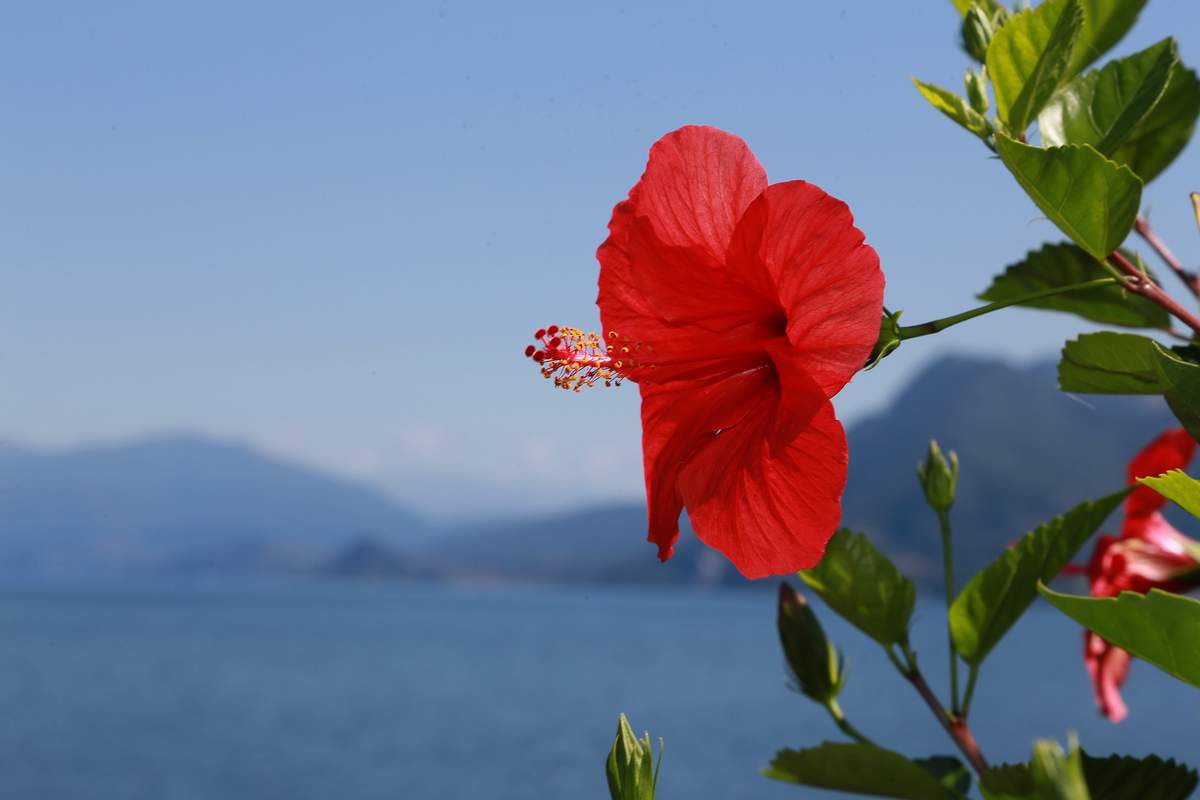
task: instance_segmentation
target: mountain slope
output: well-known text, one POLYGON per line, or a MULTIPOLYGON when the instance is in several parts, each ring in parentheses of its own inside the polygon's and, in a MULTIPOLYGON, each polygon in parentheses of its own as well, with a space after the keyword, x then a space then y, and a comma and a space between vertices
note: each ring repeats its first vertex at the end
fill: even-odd
POLYGON ((172 436, 62 452, 42 452, 10 447, 0 448, 0 561, 5 571, 44 572, 164 567, 176 563, 240 560, 248 550, 293 567, 313 562, 354 536, 369 533, 393 545, 408 545, 425 528, 424 523, 372 489, 269 458, 243 446, 184 436, 172 436))
MULTIPOLYGON (((1030 528, 1080 502, 1122 487, 1127 460, 1148 440, 1174 422, 1160 398, 1071 396, 1057 392, 1054 364, 1016 367, 999 360, 953 357, 936 362, 915 376, 887 411, 850 427, 850 464, 842 524, 866 531, 917 579, 934 580, 940 573, 940 547, 934 515, 925 507, 913 469, 932 438, 959 452, 962 468, 954 517, 961 578, 967 577, 1030 528)), ((588 512, 480 527, 441 538, 430 552, 450 571, 480 572, 533 578, 740 583, 732 567, 684 533, 675 559, 660 567, 646 538, 644 508, 639 505, 594 509, 588 512)))

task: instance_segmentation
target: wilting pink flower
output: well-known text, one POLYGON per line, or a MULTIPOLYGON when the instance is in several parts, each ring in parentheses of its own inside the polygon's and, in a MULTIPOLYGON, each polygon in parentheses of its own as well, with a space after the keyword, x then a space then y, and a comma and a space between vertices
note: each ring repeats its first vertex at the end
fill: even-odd
MULTIPOLYGON (((1196 586, 1197 561, 1193 556, 1200 544, 1176 530, 1159 512, 1167 500, 1147 486, 1137 486, 1127 498, 1121 536, 1101 535, 1098 539, 1087 567, 1070 567, 1065 572, 1088 575, 1090 594, 1099 597, 1113 597, 1125 591, 1145 593, 1154 588, 1177 593, 1196 586)), ((1127 707, 1119 692, 1127 677, 1133 656, 1090 631, 1084 630, 1084 662, 1091 678, 1098 707, 1111 722, 1120 722, 1127 714, 1127 707)), ((1154 476, 1175 469, 1184 469, 1194 456, 1196 441, 1182 429, 1174 429, 1162 434, 1141 451, 1129 464, 1129 482, 1135 485, 1138 478, 1154 476)))

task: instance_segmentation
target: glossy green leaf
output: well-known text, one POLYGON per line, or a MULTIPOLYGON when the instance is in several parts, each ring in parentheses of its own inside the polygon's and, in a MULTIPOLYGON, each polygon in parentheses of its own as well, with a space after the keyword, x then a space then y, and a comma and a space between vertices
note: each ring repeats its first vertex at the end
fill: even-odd
POLYGON ((1152 755, 1140 758, 1128 756, 1093 757, 1083 752, 1083 772, 1093 800, 1186 800, 1197 786, 1197 772, 1186 765, 1152 755))
POLYGON ((1200 114, 1200 81, 1195 72, 1178 63, 1161 98, 1151 111, 1128 136, 1125 143, 1112 154, 1113 160, 1127 165, 1143 180, 1148 182, 1156 177, 1173 162, 1190 140, 1200 114))
POLYGON ((996 149, 1002 160, 1037 206, 1076 243, 1096 259, 1104 259, 1122 243, 1133 227, 1140 205, 1142 182, 1129 168, 1110 161, 1089 145, 1073 145, 1044 149, 1023 144, 996 133, 996 149))
POLYGON ((1180 470, 1175 469, 1158 476, 1141 478, 1139 482, 1172 501, 1194 516, 1200 517, 1200 482, 1180 470))
POLYGON ((1057 91, 1037 117, 1043 145, 1089 144, 1105 155, 1111 155, 1125 141, 1161 98, 1178 59, 1173 39, 1168 39, 1126 58, 1111 61, 1101 69, 1078 76, 1057 91))
POLYGON ((972 109, 965 99, 946 89, 914 79, 913 83, 924 98, 941 112, 972 133, 986 140, 992 135, 992 126, 983 115, 972 109))
MULTIPOLYGON (((1008 267, 978 298, 989 301, 1005 301, 1040 291, 1086 282, 1112 275, 1099 262, 1076 245, 1062 243, 1048 245, 1027 255, 1024 260, 1008 267)), ((1121 286, 1115 285, 1057 295, 1024 303, 1028 307, 1072 313, 1094 322, 1129 327, 1164 329, 1170 327, 1170 317, 1161 307, 1140 296, 1129 293, 1121 286)))
POLYGON ((1079 0, 1084 14, 1083 27, 1072 55, 1069 70, 1073 75, 1092 63, 1118 43, 1133 26, 1141 10, 1148 0, 1079 0))
POLYGON ((799 750, 786 749, 779 752, 763 773, 766 777, 785 782, 862 795, 909 800, 954 800, 963 796, 947 786, 942 779, 917 763, 897 753, 870 744, 825 742, 818 747, 799 750))
POLYGON ((988 73, 991 78, 999 116, 1014 135, 1021 135, 1061 83, 1071 76, 1068 71, 1073 49, 1083 27, 1083 13, 1077 0, 1046 0, 1037 7, 1012 16, 994 35, 988 48, 986 62, 988 73))
POLYGON ((1168 405, 1182 425, 1194 439, 1200 440, 1200 365, 1182 357, 1178 352, 1156 345, 1157 362, 1160 378, 1166 387, 1163 393, 1168 405))
POLYGON ((1127 495, 1128 489, 1094 501, 1082 503, 1063 515, 1050 520, 1025 536, 972 578, 953 601, 949 611, 949 621, 955 648, 967 663, 979 664, 1035 600, 1039 582, 1054 578, 1127 495))
POLYGON ((828 544, 824 557, 816 567, 798 572, 799 577, 837 613, 876 641, 886 646, 906 638, 909 621, 915 604, 916 592, 913 583, 898 571, 886 557, 876 549, 864 535, 843 529, 837 532, 828 544))
POLYGON ((943 785, 960 795, 966 795, 970 790, 972 782, 972 773, 958 758, 951 756, 933 756, 925 758, 914 759, 914 762, 930 773, 938 777, 943 785))
POLYGON ((1058 369, 1060 390, 1071 392, 1111 394, 1161 394, 1183 426, 1194 438, 1200 439, 1200 365, 1187 358, 1178 350, 1169 350, 1153 340, 1132 334, 1103 332, 1083 335, 1064 345, 1058 369))
MULTIPOLYGON (((1095 757, 1081 751, 1083 773, 1092 800, 1186 800, 1195 788, 1197 781, 1196 771, 1186 765, 1152 755, 1140 758, 1114 755, 1105 757, 1095 757)), ((1002 764, 993 766, 981 779, 981 792, 987 800, 1034 800, 1039 797, 1029 765, 1025 764, 1002 764)))
POLYGON ((1112 643, 1153 664, 1177 678, 1200 688, 1200 601, 1155 589, 1144 595, 1125 591, 1117 597, 1086 597, 1056 593, 1043 585, 1038 588, 1049 602, 1077 622, 1112 643))
POLYGON ((1058 369, 1059 389, 1069 392, 1113 394, 1161 394, 1167 387, 1162 380, 1158 366, 1158 354, 1153 340, 1138 335, 1112 332, 1100 332, 1082 335, 1064 345, 1058 369))
POLYGON ((983 774, 980 780, 980 792, 986 800, 1034 800, 1037 790, 1029 766, 1025 764, 1000 764, 991 766, 987 772, 983 774))

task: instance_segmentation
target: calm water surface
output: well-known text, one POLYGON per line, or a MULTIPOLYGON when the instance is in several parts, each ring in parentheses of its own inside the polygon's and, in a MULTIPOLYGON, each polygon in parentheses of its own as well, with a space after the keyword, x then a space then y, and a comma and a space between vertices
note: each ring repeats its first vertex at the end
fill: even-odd
MULTIPOLYGON (((819 709, 786 689, 773 626, 773 593, 599 588, 461 588, 423 585, 264 582, 180 587, 21 588, 0 592, 0 796, 13 798, 380 800, 384 798, 605 798, 602 764, 619 711, 668 741, 659 797, 695 799, 823 797, 759 778, 756 772, 779 746, 812 744, 839 735, 819 709)), ((1060 738, 1073 728, 1092 752, 1161 752, 1200 761, 1193 730, 1200 713, 1200 696, 1142 664, 1135 665, 1127 694, 1133 713, 1121 727, 1102 722, 1094 711, 1080 658, 1079 634, 1068 621, 1042 606, 1019 625, 984 667, 974 717, 980 742, 993 761, 1024 758, 1035 735, 1060 738)), ((846 649, 852 674, 842 703, 855 725, 882 743, 918 756, 952 751, 925 709, 869 642, 824 614, 830 634, 846 649)), ((937 605, 925 600, 915 630, 923 664, 940 693, 944 685, 943 631, 937 605)))

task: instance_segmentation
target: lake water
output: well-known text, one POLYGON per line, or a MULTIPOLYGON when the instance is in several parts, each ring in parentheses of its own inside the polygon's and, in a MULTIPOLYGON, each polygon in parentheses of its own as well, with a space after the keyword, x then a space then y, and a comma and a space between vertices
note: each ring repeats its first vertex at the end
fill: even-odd
MULTIPOLYGON (((774 632, 773 593, 601 588, 462 588, 413 584, 293 583, 265 582, 178 587, 10 588, 0 594, 0 796, 18 798, 290 800, 606 798, 602 765, 620 710, 668 742, 658 797, 695 799, 824 797, 756 775, 777 747, 810 745, 839 734, 816 706, 787 690, 774 632)), ((1115 727, 1097 717, 1079 655, 1081 637, 1069 621, 1041 606, 1005 640, 983 670, 973 723, 984 751, 993 761, 1024 759, 1035 736, 1064 737, 1073 728, 1092 753, 1157 751, 1200 762, 1193 726, 1200 715, 1200 694, 1136 663, 1126 695, 1132 710, 1128 721, 1115 727)), ((827 628, 848 653, 851 680, 841 702, 857 727, 884 744, 916 756, 953 751, 920 701, 869 642, 823 613, 827 628)), ((914 636, 934 689, 944 694, 944 631, 937 605, 923 599, 914 636)))

